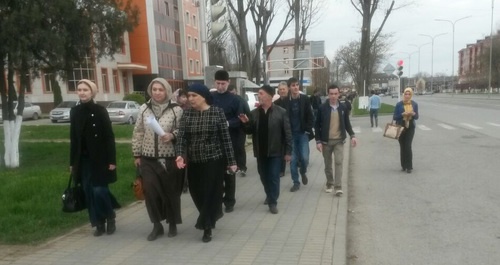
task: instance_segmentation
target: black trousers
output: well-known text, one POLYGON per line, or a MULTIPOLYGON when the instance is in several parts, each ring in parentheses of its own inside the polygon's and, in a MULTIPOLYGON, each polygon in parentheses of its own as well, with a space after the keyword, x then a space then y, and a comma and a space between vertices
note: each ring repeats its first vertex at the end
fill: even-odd
POLYGON ((405 128, 401 134, 398 140, 400 145, 400 155, 401 167, 404 169, 413 169, 412 158, 412 142, 414 137, 415 131, 415 126, 411 121, 409 127, 410 128, 405 128))
POLYGON ((247 170, 246 161, 246 151, 245 147, 246 141, 246 135, 242 129, 236 129, 238 130, 230 131, 230 135, 234 152, 236 162, 239 169, 245 171, 247 170))

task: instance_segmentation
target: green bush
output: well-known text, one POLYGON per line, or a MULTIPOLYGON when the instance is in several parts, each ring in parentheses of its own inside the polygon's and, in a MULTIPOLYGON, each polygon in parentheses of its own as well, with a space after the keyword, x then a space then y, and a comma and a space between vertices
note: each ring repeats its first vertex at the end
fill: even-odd
POLYGON ((143 95, 135 93, 130 93, 132 94, 125 95, 123 99, 123 100, 127 100, 134 101, 140 104, 141 105, 145 103, 145 97, 143 95))

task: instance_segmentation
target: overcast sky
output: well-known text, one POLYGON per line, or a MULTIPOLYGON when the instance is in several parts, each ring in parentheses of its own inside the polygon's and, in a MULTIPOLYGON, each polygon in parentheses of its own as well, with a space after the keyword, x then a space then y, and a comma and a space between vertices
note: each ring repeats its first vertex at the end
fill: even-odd
MULTIPOLYGON (((491 28, 492 0, 401 0, 396 2, 396 6, 403 2, 413 2, 412 4, 392 12, 383 29, 383 33, 393 33, 391 53, 395 54, 385 63, 390 63, 395 66, 397 60, 402 58, 405 62, 405 77, 411 70, 411 75, 418 73, 418 51, 411 56, 411 66, 407 54, 419 50, 409 44, 421 45, 432 41, 429 37, 421 36, 419 34, 435 35, 445 33, 446 35, 435 37, 434 42, 434 74, 443 73, 450 75, 452 71, 452 24, 448 22, 439 22, 434 19, 443 19, 453 21, 467 16, 471 17, 455 22, 454 61, 455 75, 458 68, 458 51, 467 45, 474 43, 478 40, 490 35, 491 28)), ((321 15, 322 19, 309 31, 307 39, 316 41, 325 40, 326 56, 331 60, 338 48, 354 40, 360 40, 361 15, 354 9, 349 0, 325 0, 326 4, 321 15)), ((420 48, 420 71, 431 74, 431 44, 420 48)), ((495 0, 493 16, 493 29, 495 33, 500 28, 500 0, 495 0)), ((379 27, 382 16, 380 10, 372 22, 372 31, 379 27)), ((283 35, 282 39, 294 38, 293 27, 283 35)), ((382 0, 384 9, 389 6, 391 0, 382 0)))

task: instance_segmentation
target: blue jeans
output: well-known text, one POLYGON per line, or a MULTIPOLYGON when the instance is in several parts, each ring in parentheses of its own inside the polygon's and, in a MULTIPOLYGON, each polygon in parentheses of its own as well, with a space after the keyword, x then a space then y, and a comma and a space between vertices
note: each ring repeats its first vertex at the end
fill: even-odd
POLYGON ((309 152, 310 154, 309 145, 309 136, 305 133, 292 133, 292 155, 290 167, 292 181, 293 181, 294 185, 300 185, 299 176, 299 162, 300 164, 300 175, 306 174, 309 161, 309 152))
POLYGON ((370 109, 370 120, 372 128, 374 125, 374 120, 375 122, 375 127, 378 127, 378 110, 380 109, 370 109))
POLYGON ((280 156, 278 157, 257 157, 257 161, 258 171, 262 184, 263 184, 269 206, 273 205, 277 205, 277 200, 279 196, 280 190, 280 177, 281 163, 284 158, 280 156))

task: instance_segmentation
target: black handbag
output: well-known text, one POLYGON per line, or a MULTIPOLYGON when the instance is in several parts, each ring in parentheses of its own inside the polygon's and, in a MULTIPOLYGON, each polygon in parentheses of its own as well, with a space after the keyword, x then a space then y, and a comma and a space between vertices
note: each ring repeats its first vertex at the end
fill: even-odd
POLYGON ((81 184, 76 184, 73 180, 73 174, 70 174, 68 185, 64 192, 62 196, 62 205, 63 203, 62 211, 71 213, 72 212, 77 212, 86 209, 85 194, 83 188, 81 184))

